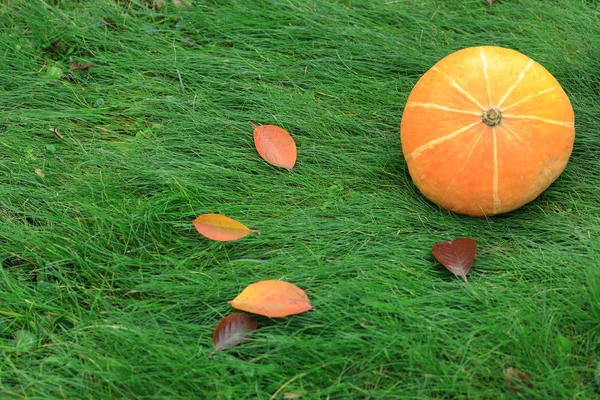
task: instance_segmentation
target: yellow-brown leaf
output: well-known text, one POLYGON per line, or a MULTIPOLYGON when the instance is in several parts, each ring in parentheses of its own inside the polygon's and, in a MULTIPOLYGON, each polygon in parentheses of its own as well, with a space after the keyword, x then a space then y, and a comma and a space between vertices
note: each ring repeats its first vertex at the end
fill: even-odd
POLYGON ((261 315, 269 317, 285 317, 291 315, 305 312, 312 309, 310 302, 305 292, 295 285, 284 281, 274 280, 265 280, 250 285, 243 290, 236 298, 229 302, 234 308, 261 315))
POLYGON ((218 241, 232 241, 247 236, 250 232, 258 233, 258 231, 249 229, 244 225, 228 217, 218 214, 208 213, 201 215, 192 221, 195 228, 200 234, 210 239, 218 241))

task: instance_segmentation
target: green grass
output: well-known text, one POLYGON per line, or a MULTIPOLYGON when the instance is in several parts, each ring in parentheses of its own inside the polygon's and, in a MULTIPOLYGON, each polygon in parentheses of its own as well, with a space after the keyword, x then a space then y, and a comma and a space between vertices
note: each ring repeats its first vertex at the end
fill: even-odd
POLYGON ((0 11, 0 399, 285 399, 301 394, 303 399, 589 399, 600 398, 600 193, 598 115, 600 108, 600 9, 597 1, 498 0, 491 11, 484 0, 383 1, 363 0, 198 0, 191 8, 148 9, 137 1, 5 0, 0 11), (400 148, 398 126, 407 96, 421 74, 450 52, 472 45, 498 45, 517 49, 544 65, 563 85, 575 109, 577 138, 571 160, 563 175, 539 199, 508 215, 476 219, 448 213, 425 200, 411 183, 400 148), (315 310, 285 319, 258 318, 259 328, 250 340, 210 357, 212 333, 218 321, 232 310, 228 304, 247 284, 266 279, 286 279, 307 291, 315 310), (300 156, 293 172, 271 167, 255 154, 249 122, 280 125, 294 135, 300 156), (476 238, 480 248, 467 285, 435 263, 430 251, 433 243, 466 236, 476 238), (196 233, 190 220, 205 212, 220 212, 262 232, 227 244, 208 241, 196 233), (513 394, 504 385, 505 370, 510 367, 529 373, 531 386, 513 394), (89 70, 69 71, 69 60, 96 64, 89 70))

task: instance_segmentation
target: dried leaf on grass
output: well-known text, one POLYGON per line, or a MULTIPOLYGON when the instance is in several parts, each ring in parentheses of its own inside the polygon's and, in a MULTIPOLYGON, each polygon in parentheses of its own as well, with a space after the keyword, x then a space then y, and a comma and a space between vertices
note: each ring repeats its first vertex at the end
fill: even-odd
POLYGON ((296 285, 284 281, 274 280, 265 280, 249 285, 235 298, 229 302, 231 306, 237 309, 269 317, 285 317, 290 315, 302 313, 312 309, 312 306, 305 292, 296 285))
POLYGON ((172 3, 177 7, 190 7, 191 5, 191 3, 189 1, 185 0, 172 0, 172 3))
MULTIPOLYGON (((166 4, 166 0, 143 0, 146 4, 150 6, 154 9, 160 10, 164 8, 166 4)), ((187 7, 191 6, 191 3, 187 0, 171 0, 172 4, 176 7, 187 7)))
POLYGON ((432 249, 432 252, 435 258, 451 272, 463 278, 467 283, 467 275, 473 263, 477 247, 475 240, 468 238, 460 238, 445 242, 440 242, 434 245, 432 249))
POLYGON ((95 65, 91 63, 81 64, 75 61, 71 61, 70 64, 70 69, 73 70, 86 70, 95 65))
POLYGON ((213 336, 214 349, 209 356, 212 356, 214 353, 230 347, 236 346, 246 339, 251 333, 257 329, 257 322, 251 317, 244 313, 234 312, 221 319, 214 331, 213 336))
POLYGON ((515 369, 510 367, 506 370, 505 377, 505 384, 508 390, 513 393, 517 393, 526 387, 530 387, 531 385, 530 381, 531 377, 526 373, 515 369))

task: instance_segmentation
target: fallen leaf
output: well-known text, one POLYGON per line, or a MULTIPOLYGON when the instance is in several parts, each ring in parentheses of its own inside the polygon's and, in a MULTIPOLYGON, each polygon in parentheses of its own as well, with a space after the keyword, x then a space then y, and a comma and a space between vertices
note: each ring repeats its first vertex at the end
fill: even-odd
POLYGON ((117 26, 114 20, 108 17, 104 17, 101 21, 101 25, 104 26, 114 29, 116 29, 117 26))
POLYGON ((175 7, 190 7, 191 5, 191 3, 189 1, 185 0, 172 0, 172 4, 173 3, 175 7))
POLYGON ((491 9, 492 6, 495 1, 496 0, 487 0, 488 3, 491 9))
POLYGON ((229 302, 234 308, 261 315, 269 317, 285 317, 290 315, 302 313, 313 309, 305 292, 295 285, 284 281, 276 280, 265 280, 247 286, 236 298, 229 302))
POLYGON ((531 378, 527 373, 517 370, 511 367, 506 370, 505 377, 505 384, 510 392, 517 393, 525 387, 529 387, 531 386, 530 382, 531 378))
POLYGON ((144 0, 145 3, 152 6, 152 9, 157 9, 159 10, 165 7, 165 1, 163 0, 144 0))
POLYGON ((40 178, 44 178, 45 177, 45 173, 39 168, 35 168, 34 170, 35 174, 39 176, 40 178))
POLYGON ((214 350, 208 355, 211 356, 215 353, 224 349, 238 345, 244 340, 249 337, 250 334, 257 329, 257 322, 251 317, 244 313, 234 312, 222 318, 215 329, 213 336, 214 350))
POLYGON ((286 130, 274 125, 264 125, 258 126, 251 122, 250 125, 254 127, 254 144, 259 154, 264 160, 273 165, 289 169, 293 168, 295 164, 297 156, 297 150, 294 140, 286 130))
MULTIPOLYGON (((143 0, 143 2, 150 6, 154 9, 160 10, 164 8, 166 4, 164 0, 143 0)), ((184 0, 171 0, 172 4, 176 7, 190 7, 191 5, 190 1, 184 0)))
POLYGON ((86 70, 93 66, 95 65, 91 63, 81 64, 77 62, 73 61, 71 61, 70 64, 70 69, 73 70, 86 70))
POLYGON ((202 214, 192 221, 193 225, 200 234, 210 239, 218 241, 230 241, 242 238, 253 232, 258 234, 259 230, 253 230, 248 228, 244 225, 230 218, 219 214, 209 213, 207 214, 202 214))
POLYGON ((477 246, 475 240, 468 238, 459 238, 448 242, 440 242, 434 245, 432 249, 432 252, 435 258, 451 272, 458 276, 462 276, 466 283, 468 278, 466 276, 472 266, 476 251, 477 246))

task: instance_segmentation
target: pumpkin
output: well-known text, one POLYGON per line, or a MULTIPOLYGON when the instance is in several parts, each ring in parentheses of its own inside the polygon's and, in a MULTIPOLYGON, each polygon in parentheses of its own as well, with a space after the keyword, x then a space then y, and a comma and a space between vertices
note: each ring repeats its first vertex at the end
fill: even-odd
POLYGON ((421 77, 408 97, 400 125, 402 149, 410 175, 416 186, 427 198, 447 210, 471 216, 489 216, 514 210, 536 198, 555 181, 565 168, 571 153, 575 136, 573 111, 568 97, 556 79, 542 66, 520 52, 500 47, 485 46, 462 49, 443 58, 421 77))

